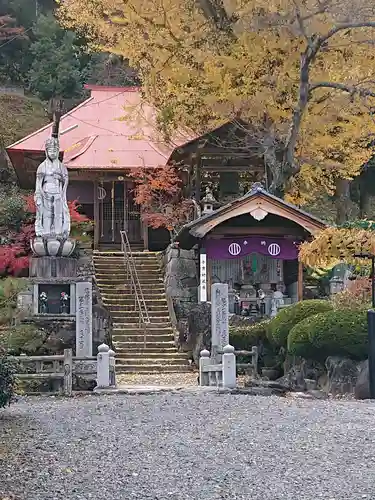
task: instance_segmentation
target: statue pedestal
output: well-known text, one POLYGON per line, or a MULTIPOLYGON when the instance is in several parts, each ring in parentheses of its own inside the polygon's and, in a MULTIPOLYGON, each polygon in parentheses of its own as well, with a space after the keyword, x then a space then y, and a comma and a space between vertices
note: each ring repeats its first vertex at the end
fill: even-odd
POLYGON ((36 256, 43 257, 47 256, 54 257, 69 257, 73 252, 75 248, 76 244, 75 240, 67 239, 60 239, 53 237, 36 237, 31 243, 31 247, 33 252, 36 256))
POLYGON ((77 259, 65 257, 53 257, 45 256, 43 257, 32 257, 30 260, 29 274, 31 278, 43 278, 47 279, 54 278, 72 278, 77 276, 77 259))

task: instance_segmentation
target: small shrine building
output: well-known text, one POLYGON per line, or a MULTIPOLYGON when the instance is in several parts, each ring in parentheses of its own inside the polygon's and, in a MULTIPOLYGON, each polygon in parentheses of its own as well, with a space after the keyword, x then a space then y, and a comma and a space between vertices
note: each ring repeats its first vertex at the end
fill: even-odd
POLYGON ((197 245, 199 249, 199 298, 201 302, 210 301, 210 291, 212 283, 227 283, 229 287, 230 312, 238 314, 272 316, 281 305, 286 305, 303 299, 303 267, 298 258, 298 247, 301 242, 309 239, 316 233, 326 227, 324 222, 267 192, 256 182, 248 193, 217 209, 213 209, 213 198, 207 195, 203 216, 184 226, 176 238, 179 248, 188 250, 197 245))

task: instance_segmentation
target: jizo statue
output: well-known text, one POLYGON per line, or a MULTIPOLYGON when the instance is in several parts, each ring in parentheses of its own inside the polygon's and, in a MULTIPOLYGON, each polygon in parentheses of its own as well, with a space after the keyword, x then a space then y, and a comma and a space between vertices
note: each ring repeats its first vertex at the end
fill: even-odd
POLYGON ((36 206, 36 211, 35 232, 37 237, 49 238, 54 237, 58 239, 68 239, 70 232, 70 216, 67 201, 68 173, 67 169, 59 159, 59 144, 57 138, 51 137, 45 142, 46 159, 38 166, 36 177, 36 183, 34 199, 36 206))

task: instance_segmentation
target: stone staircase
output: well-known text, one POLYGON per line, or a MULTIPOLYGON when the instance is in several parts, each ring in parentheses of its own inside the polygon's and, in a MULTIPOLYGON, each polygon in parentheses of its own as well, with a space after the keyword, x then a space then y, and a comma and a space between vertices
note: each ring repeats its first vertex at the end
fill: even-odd
POLYGON ((139 315, 135 303, 135 296, 130 287, 130 278, 126 274, 123 252, 94 252, 94 262, 96 279, 104 304, 110 312, 113 323, 113 330, 112 334, 114 347, 116 351, 116 371, 121 372, 150 373, 157 372, 161 373, 186 372, 190 370, 188 359, 185 353, 179 353, 174 342, 174 336, 170 320, 162 275, 156 254, 151 252, 133 252, 133 257, 149 315, 150 321, 146 328, 146 345, 144 341, 145 332, 143 327, 139 325, 139 315))

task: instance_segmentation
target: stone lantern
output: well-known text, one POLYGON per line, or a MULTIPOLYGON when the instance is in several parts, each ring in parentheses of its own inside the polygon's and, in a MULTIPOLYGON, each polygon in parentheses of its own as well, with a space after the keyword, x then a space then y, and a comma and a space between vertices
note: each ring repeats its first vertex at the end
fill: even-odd
POLYGON ((201 200, 202 202, 203 209, 202 211, 202 215, 206 215, 211 213, 214 211, 216 204, 217 206, 217 201, 213 195, 212 191, 210 187, 206 187, 206 193, 205 197, 201 200))

